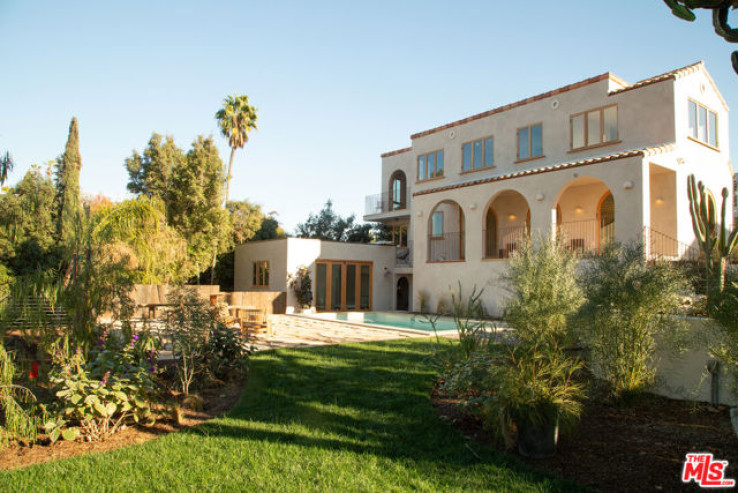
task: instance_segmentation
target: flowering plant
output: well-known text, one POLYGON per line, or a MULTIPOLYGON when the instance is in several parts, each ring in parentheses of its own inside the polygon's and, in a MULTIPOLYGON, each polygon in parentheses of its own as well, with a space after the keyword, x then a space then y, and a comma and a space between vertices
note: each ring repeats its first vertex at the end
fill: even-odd
POLYGON ((53 353, 54 365, 49 375, 49 379, 59 400, 55 403, 56 418, 46 422, 45 428, 53 442, 61 438, 72 440, 82 437, 89 441, 101 440, 121 429, 132 421, 138 423, 142 421, 153 423, 151 404, 154 399, 154 383, 151 376, 156 372, 155 353, 150 350, 148 359, 141 359, 136 356, 143 339, 139 336, 133 336, 117 351, 113 349, 116 344, 108 341, 110 334, 104 331, 96 354, 93 361, 87 364, 80 348, 72 352, 66 338, 56 345, 53 353))

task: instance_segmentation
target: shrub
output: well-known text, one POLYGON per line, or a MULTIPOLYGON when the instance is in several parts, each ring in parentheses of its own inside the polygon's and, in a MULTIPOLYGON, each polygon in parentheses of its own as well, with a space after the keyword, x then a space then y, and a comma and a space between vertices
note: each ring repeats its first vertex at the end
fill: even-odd
POLYGON ((580 337, 587 347, 593 366, 609 384, 616 396, 641 391, 653 382, 654 372, 652 361, 658 339, 662 338, 666 342, 675 342, 680 324, 670 316, 678 311, 683 295, 688 292, 687 283, 675 266, 664 262, 646 263, 642 248, 636 244, 622 247, 614 245, 605 249, 602 254, 592 259, 582 276, 582 286, 588 300, 582 308, 579 329, 580 337))
POLYGON ((165 331, 171 340, 176 372, 182 393, 188 397, 191 386, 199 384, 208 376, 207 369, 207 339, 210 332, 217 324, 215 317, 205 302, 192 289, 180 288, 173 291, 170 298, 174 305, 166 321, 165 331))
POLYGON ((54 387, 56 398, 54 409, 56 417, 47 421, 45 427, 52 441, 58 440, 60 436, 67 440, 73 440, 80 437, 90 441, 103 440, 132 421, 136 423, 143 421, 150 423, 154 421, 151 408, 155 386, 151 376, 155 371, 154 365, 147 367, 145 363, 137 360, 136 355, 139 337, 135 336, 119 352, 104 348, 99 351, 95 360, 87 365, 81 348, 71 352, 66 338, 59 343, 54 351, 54 366, 49 375, 50 382, 54 387))
POLYGON ((240 377, 248 369, 248 358, 252 352, 240 332, 226 327, 221 324, 216 324, 211 331, 207 344, 205 356, 206 360, 206 366, 213 377, 222 380, 227 380, 240 377))
POLYGON ((512 296, 507 304, 504 318, 512 324, 520 340, 531 344, 542 340, 557 346, 569 337, 569 322, 584 302, 584 296, 577 282, 577 269, 578 259, 573 252, 556 243, 539 238, 527 242, 514 254, 505 277, 512 289, 512 296))
POLYGON ((458 286, 458 294, 451 290, 452 308, 452 313, 458 334, 459 342, 459 356, 464 359, 468 359, 474 351, 479 349, 486 339, 486 333, 487 325, 484 319, 486 314, 481 299, 483 293, 483 289, 478 292, 475 285, 469 298, 464 298, 461 284, 459 281, 458 286))
POLYGON ((511 283, 512 295, 506 308, 506 317, 517 331, 511 340, 476 347, 465 360, 458 361, 445 376, 445 388, 462 395, 463 406, 480 415, 486 425, 511 446, 513 424, 520 426, 536 426, 544 423, 573 422, 579 415, 585 388, 575 377, 581 368, 580 362, 564 353, 563 343, 568 333, 567 320, 574 315, 584 299, 574 280, 576 264, 572 254, 551 243, 539 240, 527 244, 513 257, 506 278, 511 283))
POLYGON ((5 351, 4 347, 0 344, 0 445, 6 445, 9 441, 18 440, 35 441, 38 429, 42 420, 40 410, 36 407, 36 398, 30 390, 14 383, 16 369, 10 354, 5 351))
POLYGON ((296 269, 295 275, 288 275, 287 283, 292 289, 299 303, 302 308, 310 308, 312 301, 312 281, 309 274, 309 267, 302 265, 296 269))

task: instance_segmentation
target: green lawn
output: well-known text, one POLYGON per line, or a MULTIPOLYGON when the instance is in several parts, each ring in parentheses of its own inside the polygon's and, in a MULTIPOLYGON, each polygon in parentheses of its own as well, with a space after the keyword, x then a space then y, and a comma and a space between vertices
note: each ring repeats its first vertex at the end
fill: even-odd
POLYGON ((438 419, 428 398, 435 372, 428 360, 433 346, 426 340, 399 341, 260 353, 253 358, 249 383, 238 404, 226 418, 213 420, 200 427, 139 445, 101 454, 59 461, 0 474, 0 491, 307 491, 560 491, 576 489, 575 485, 543 474, 465 439, 462 435, 438 419))

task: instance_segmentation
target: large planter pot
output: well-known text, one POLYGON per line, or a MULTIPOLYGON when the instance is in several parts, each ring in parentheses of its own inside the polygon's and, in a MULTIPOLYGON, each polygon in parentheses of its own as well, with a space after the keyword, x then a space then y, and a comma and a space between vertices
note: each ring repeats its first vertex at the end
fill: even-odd
POLYGON ((556 453, 559 430, 558 418, 553 418, 542 423, 527 423, 523 422, 518 424, 518 445, 519 453, 524 456, 535 459, 539 459, 553 457, 556 453))

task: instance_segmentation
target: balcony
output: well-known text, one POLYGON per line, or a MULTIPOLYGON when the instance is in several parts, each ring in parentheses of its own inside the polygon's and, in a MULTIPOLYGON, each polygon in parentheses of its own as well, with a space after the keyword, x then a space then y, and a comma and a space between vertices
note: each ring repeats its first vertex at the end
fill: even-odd
POLYGON ((508 258, 526 242, 528 237, 528 229, 526 224, 504 227, 493 230, 484 230, 485 246, 485 259, 503 259, 508 258))
POLYGON ((465 258, 463 233, 457 232, 453 232, 436 236, 428 235, 428 262, 446 262, 463 261, 465 258))
MULTIPOLYGON (((365 220, 378 220, 384 217, 391 218, 409 216, 409 211, 407 198, 404 200, 396 200, 390 192, 386 192, 367 196, 365 199, 365 220)), ((411 193, 408 189, 408 195, 411 193)))

